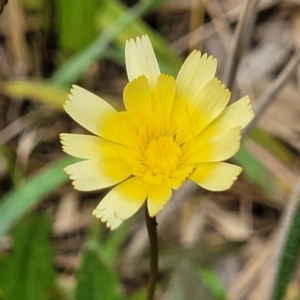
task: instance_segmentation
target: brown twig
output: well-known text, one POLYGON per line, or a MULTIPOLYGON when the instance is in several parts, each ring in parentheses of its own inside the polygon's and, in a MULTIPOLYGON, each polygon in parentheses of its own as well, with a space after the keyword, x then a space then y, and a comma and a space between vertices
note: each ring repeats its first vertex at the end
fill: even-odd
POLYGON ((8 0, 1 0, 0 3, 0 13, 1 15, 4 9, 4 7, 8 2, 8 0))
POLYGON ((247 127, 243 132, 243 136, 246 136, 251 131, 263 114, 270 104, 275 100, 275 96, 286 83, 290 76, 294 73, 297 66, 300 62, 300 49, 298 49, 292 57, 289 62, 279 75, 278 75, 274 81, 264 94, 259 97, 255 111, 255 116, 247 127))
POLYGON ((233 89, 233 83, 234 83, 238 67, 243 53, 246 46, 249 41, 250 37, 252 36, 252 32, 254 27, 254 22, 256 18, 257 12, 258 0, 247 0, 244 6, 237 25, 236 30, 233 37, 233 41, 231 46, 231 50, 229 51, 225 66, 223 77, 223 81, 226 86, 231 90, 233 89))

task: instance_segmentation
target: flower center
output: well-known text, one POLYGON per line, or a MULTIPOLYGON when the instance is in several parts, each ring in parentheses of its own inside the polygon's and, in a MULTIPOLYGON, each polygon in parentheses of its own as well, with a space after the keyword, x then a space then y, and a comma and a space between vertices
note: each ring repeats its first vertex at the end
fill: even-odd
POLYGON ((144 157, 144 165, 150 170, 151 170, 153 175, 157 174, 166 175, 170 173, 168 172, 175 171, 178 167, 182 153, 180 148, 171 136, 165 136, 165 137, 161 137, 156 140, 152 140, 148 145, 145 152, 144 157))

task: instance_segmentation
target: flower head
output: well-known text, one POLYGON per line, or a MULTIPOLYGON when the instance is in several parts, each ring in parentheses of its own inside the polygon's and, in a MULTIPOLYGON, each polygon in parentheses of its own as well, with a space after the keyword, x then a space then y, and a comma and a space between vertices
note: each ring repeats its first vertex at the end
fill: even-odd
POLYGON ((146 201, 150 216, 155 216, 171 198, 172 190, 178 189, 188 178, 204 188, 213 191, 221 191, 230 188, 242 169, 238 166, 223 162, 234 155, 240 147, 240 130, 252 120, 253 114, 249 97, 244 97, 226 108, 231 94, 215 76, 217 61, 212 57, 195 50, 190 54, 182 66, 176 79, 161 73, 150 40, 146 35, 135 40, 127 40, 125 50, 126 66, 129 82, 125 87, 123 97, 126 110, 118 112, 101 98, 77 86, 73 87, 64 108, 71 117, 95 135, 61 134, 63 149, 66 153, 84 160, 69 166, 64 170, 69 174, 75 188, 82 191, 96 190, 116 185, 102 200, 93 213, 112 229, 118 227, 124 219, 131 217, 146 201))

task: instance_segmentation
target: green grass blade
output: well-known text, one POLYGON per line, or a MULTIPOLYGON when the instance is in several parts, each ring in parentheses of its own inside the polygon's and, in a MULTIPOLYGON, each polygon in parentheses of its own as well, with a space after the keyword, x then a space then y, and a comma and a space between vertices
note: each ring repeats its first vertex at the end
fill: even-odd
POLYGON ((242 146, 236 155, 235 153, 234 160, 235 162, 242 167, 243 167, 244 171, 253 183, 259 187, 263 193, 272 199, 278 199, 278 195, 282 194, 280 190, 280 185, 278 179, 268 170, 246 149, 242 146))
POLYGON ((272 283, 271 300, 279 300, 283 299, 284 294, 294 271, 297 266, 297 260, 300 253, 300 229, 299 231, 300 223, 300 185, 296 194, 289 204, 289 206, 285 215, 284 223, 282 228, 279 249, 279 254, 275 273, 274 282, 272 283))
POLYGON ((200 276, 205 285, 206 285, 214 296, 215 299, 218 300, 226 300, 226 291, 220 279, 212 270, 208 269, 201 269, 200 272, 200 276))
POLYGON ((129 10, 118 19, 110 26, 103 31, 99 36, 91 45, 81 52, 75 55, 64 63, 60 68, 54 75, 50 81, 50 84, 61 87, 68 87, 72 84, 78 81, 81 75, 88 66, 94 61, 100 58, 104 55, 107 48, 113 39, 125 28, 134 21, 146 10, 148 6, 143 1, 142 5, 137 5, 131 10, 129 10))
POLYGON ((88 46, 94 39, 97 33, 95 23, 96 13, 100 5, 101 1, 97 0, 55 0, 56 8, 56 30, 60 47, 66 55, 68 53, 73 53, 82 49, 88 46))
POLYGON ((84 253, 81 266, 77 275, 77 285, 75 293, 75 300, 96 300, 100 299, 115 300, 121 299, 115 292, 117 282, 115 276, 101 260, 99 256, 96 251, 89 249, 84 253))
POLYGON ((93 243, 93 248, 88 244, 87 248, 83 254, 81 264, 79 270, 77 274, 77 285, 75 291, 75 300, 96 300, 100 299, 113 300, 118 300, 122 298, 116 293, 117 287, 117 280, 116 276, 106 265, 103 261, 101 257, 99 249, 96 249, 100 246, 96 243, 93 243))
POLYGON ((289 147, 288 147, 272 134, 264 129, 259 127, 254 127, 249 136, 251 139, 273 155, 274 157, 280 161, 285 164, 293 164, 293 163, 297 158, 294 152, 293 153, 289 147))
POLYGON ((60 186, 67 180, 67 176, 63 169, 66 166, 76 161, 77 160, 71 157, 67 157, 53 164, 48 166, 43 170, 29 178, 25 183, 7 193, 2 199, 0 205, 0 238, 10 230, 16 223, 40 201, 51 192, 60 186))
POLYGON ((101 17, 108 18, 99 25, 103 30, 97 39, 89 46, 84 50, 78 53, 68 60, 59 68, 50 81, 50 84, 61 87, 68 87, 72 84, 77 82, 87 67, 93 62, 101 58, 106 57, 106 53, 112 41, 115 41, 119 47, 124 48, 125 40, 130 37, 134 37, 139 34, 148 34, 151 39, 159 60, 163 65, 161 70, 166 71, 167 68, 169 74, 173 74, 177 72, 181 63, 180 59, 176 57, 176 55, 168 49, 167 44, 158 35, 153 32, 141 21, 139 21, 140 16, 146 12, 156 1, 141 1, 136 6, 131 9, 127 10, 116 1, 104 1, 101 10, 101 17), (133 28, 133 30, 131 26, 137 26, 133 28))
MULTIPOLYGON (((161 71, 170 75, 176 76, 179 69, 182 63, 181 59, 170 49, 166 41, 159 34, 139 18, 130 24, 120 32, 120 34, 116 35, 113 41, 119 48, 123 49, 125 44, 125 40, 146 34, 148 35, 154 48, 161 70, 161 71)), ((126 11, 126 6, 118 1, 114 0, 115 1, 106 1, 98 15, 97 22, 99 30, 104 30, 109 27, 112 26, 116 19, 120 18, 126 11)), ((158 5, 157 1, 148 1, 154 5, 158 5)))
POLYGON ((9 81, 1 84, 1 91, 6 95, 12 98, 27 98, 32 100, 38 102, 50 105, 59 110, 63 110, 63 105, 65 101, 68 97, 68 91, 53 87, 46 84, 46 83, 26 81, 9 81))
POLYGON ((102 245, 99 249, 101 257, 104 261, 108 263, 112 263, 118 259, 119 250, 128 238, 128 232, 132 220, 126 220, 117 230, 111 231, 109 235, 103 234, 104 225, 98 221, 92 229, 92 233, 94 238, 94 243, 102 245), (99 238, 100 235, 100 240, 99 238))
POLYGON ((49 241, 49 236, 51 229, 50 221, 42 215, 31 215, 30 219, 24 220, 16 230, 13 237, 14 241, 13 251, 8 257, 0 261, 1 268, 0 277, 0 288, 3 294, 3 300, 14 300, 18 299, 27 300, 47 300, 54 278, 53 255, 53 251, 49 241))

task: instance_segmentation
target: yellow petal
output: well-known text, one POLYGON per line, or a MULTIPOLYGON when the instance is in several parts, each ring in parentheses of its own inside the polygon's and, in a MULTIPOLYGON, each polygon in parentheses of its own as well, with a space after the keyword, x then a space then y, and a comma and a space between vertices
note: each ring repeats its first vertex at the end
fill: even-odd
POLYGON ((151 110, 151 94, 150 87, 148 81, 145 76, 140 76, 127 84, 124 90, 123 99, 124 97, 124 104, 127 111, 142 119, 143 119, 146 112, 151 110))
POLYGON ((188 163, 213 162, 222 161, 227 159, 233 156, 238 150, 240 146, 240 127, 236 127, 216 134, 211 136, 201 136, 201 133, 192 148, 189 159, 188 163))
POLYGON ((246 96, 227 107, 213 122, 211 122, 201 133, 201 139, 208 139, 213 136, 218 134, 218 132, 224 131, 238 126, 242 128, 246 126, 250 122, 254 115, 250 101, 249 97, 246 96))
POLYGON ((73 182, 75 189, 83 191, 89 191, 96 190, 108 187, 118 183, 131 175, 131 170, 123 160, 116 158, 115 159, 111 158, 112 159, 100 160, 101 159, 86 160, 70 165, 65 168, 66 173, 70 176, 70 178, 73 182))
POLYGON ((101 118, 107 114, 116 111, 110 105, 101 98, 95 95, 80 87, 73 85, 69 97, 64 106, 65 111, 78 123, 85 128, 94 134, 99 135, 99 128, 98 123, 101 118))
POLYGON ((217 132, 221 130, 226 130, 235 127, 239 126, 243 128, 249 123, 254 116, 249 96, 245 96, 239 100, 229 106, 205 129, 206 133, 204 134, 213 134, 213 132, 217 132))
POLYGON ((165 129, 169 121, 170 116, 176 91, 176 84, 175 80, 172 76, 161 74, 158 78, 153 97, 152 104, 152 112, 156 113, 159 118, 156 122, 160 122, 162 127, 165 129))
POLYGON ((148 193, 148 189, 146 185, 137 177, 133 177, 120 184, 108 193, 101 201, 94 211, 93 210, 93 215, 101 219, 102 222, 107 222, 108 227, 116 226, 116 220, 123 220, 127 219, 137 212, 144 202, 146 198, 148 193))
POLYGON ((160 111, 160 112, 165 114, 165 115, 169 116, 173 103, 176 90, 176 83, 174 77, 164 74, 160 74, 157 81, 154 94, 152 108, 153 112, 155 112, 160 111))
POLYGON ((171 120, 169 129, 171 134, 175 135, 176 143, 180 144, 189 139, 193 136, 195 135, 195 125, 192 121, 189 113, 186 109, 179 114, 177 116, 173 115, 171 120))
POLYGON ((131 81, 136 78, 143 75, 147 78, 151 89, 154 89, 158 75, 160 74, 159 66, 158 65, 152 45, 148 37, 144 35, 145 36, 135 38, 136 40, 131 39, 126 41, 125 50, 125 54, 126 68, 129 81, 131 81))
POLYGON ((103 139, 99 137, 95 136, 76 134, 70 134, 62 133, 60 135, 63 151, 71 155, 79 158, 88 159, 110 157, 114 157, 118 156, 118 152, 116 150, 117 145, 109 141, 103 139))
POLYGON ((151 98, 151 109, 144 108, 145 112, 144 122, 148 125, 150 135, 152 139, 157 139, 161 136, 165 135, 169 126, 170 115, 175 94, 176 90, 176 86, 175 79, 172 77, 164 74, 160 74, 157 81, 157 84, 151 98))
POLYGON ((204 86, 212 79, 214 78, 216 70, 217 64, 217 60, 211 56, 207 57, 207 54, 201 55, 200 51, 195 50, 188 56, 181 68, 178 75, 176 80, 178 89, 178 92, 188 98, 192 98, 199 93, 204 86))
POLYGON ((106 226, 112 230, 114 230, 122 224, 123 220, 119 219, 116 217, 113 216, 107 221, 106 226))
POLYGON ((147 173, 146 171, 143 177, 143 181, 151 184, 155 184, 157 185, 161 183, 162 183, 163 178, 161 174, 157 171, 156 173, 155 171, 153 172, 152 170, 148 170, 147 173))
MULTIPOLYGON (((229 90, 225 88, 217 78, 214 78, 201 89, 198 94, 194 95, 190 98, 185 97, 179 98, 178 93, 174 102, 174 108, 172 112, 172 119, 171 123, 174 124, 179 123, 180 118, 183 114, 187 114, 189 121, 193 127, 193 134, 197 134, 207 126, 211 122, 221 114, 224 110, 230 99, 230 94, 229 90)), ((180 124, 181 127, 186 125, 180 124)), ((188 125, 185 127, 189 127, 188 125)))
POLYGON ((190 177, 191 181, 192 180, 202 187, 208 190, 213 191, 221 191, 229 189, 243 169, 238 166, 222 162, 218 162, 216 163, 207 163, 199 164, 196 170, 190 177))
POLYGON ((158 185, 154 184, 149 186, 149 193, 147 201, 147 205, 149 213, 151 217, 155 216, 165 205, 170 199, 172 195, 172 190, 170 186, 167 183, 163 182, 162 184, 158 185))
POLYGON ((169 183, 172 188, 172 189, 176 190, 180 187, 182 186, 182 185, 193 171, 194 171, 195 167, 194 165, 187 165, 173 172, 172 171, 168 180, 169 183))
POLYGON ((220 117, 220 121, 222 121, 222 128, 230 128, 229 126, 233 127, 238 126, 239 126, 243 129, 252 119, 254 117, 254 113, 251 105, 249 96, 245 96, 226 108, 220 117))
POLYGON ((192 118, 196 119, 198 121, 197 128, 197 133, 202 130, 212 121, 222 113, 229 101, 230 97, 230 93, 220 81, 215 78, 208 83, 199 93, 196 97, 195 109, 193 112, 192 118))
POLYGON ((101 117, 101 118, 98 122, 98 131, 100 136, 113 142, 118 143, 123 143, 124 140, 126 141, 126 138, 124 139, 124 135, 126 131, 132 122, 132 118, 130 114, 128 112, 124 111, 125 112, 113 112, 107 113, 101 117))
POLYGON ((140 129, 145 125, 146 127, 147 136, 149 133, 152 139, 156 139, 160 136, 165 134, 168 128, 170 115, 176 90, 176 86, 175 79, 172 77, 164 74, 160 74, 157 80, 155 90, 151 92, 148 82, 145 76, 141 76, 129 83, 124 90, 124 103, 127 111, 139 119, 139 134, 145 131, 140 129))

